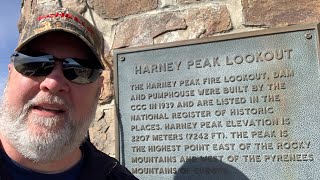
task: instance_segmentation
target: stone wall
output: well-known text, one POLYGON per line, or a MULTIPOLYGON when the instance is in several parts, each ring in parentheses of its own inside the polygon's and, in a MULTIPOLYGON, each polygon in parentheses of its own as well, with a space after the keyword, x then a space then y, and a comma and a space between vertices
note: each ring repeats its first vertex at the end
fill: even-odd
POLYGON ((267 28, 314 22, 320 22, 320 0, 208 0, 86 0, 23 0, 22 7, 22 14, 18 26, 20 30, 24 27, 25 20, 35 11, 36 7, 50 5, 54 5, 72 8, 83 15, 101 30, 104 36, 106 45, 105 51, 106 65, 110 68, 104 72, 105 82, 97 114, 97 117, 90 130, 90 138, 97 147, 106 153, 115 156, 116 149, 115 144, 116 131, 114 122, 115 120, 114 97, 113 74, 113 57, 112 50, 116 48, 120 48, 147 45, 191 39, 202 38, 240 32, 257 30, 267 28))

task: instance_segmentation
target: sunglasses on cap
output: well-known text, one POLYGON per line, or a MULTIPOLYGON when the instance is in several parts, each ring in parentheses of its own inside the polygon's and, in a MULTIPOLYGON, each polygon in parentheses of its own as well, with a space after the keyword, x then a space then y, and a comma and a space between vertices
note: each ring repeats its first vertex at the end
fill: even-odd
POLYGON ((79 84, 88 84, 93 82, 97 80, 100 76, 103 70, 99 68, 92 65, 89 60, 85 60, 74 58, 69 58, 63 59, 55 58, 54 56, 50 55, 31 56, 23 54, 19 52, 15 52, 11 57, 11 59, 17 72, 25 76, 32 77, 39 77, 46 76, 50 74, 54 68, 55 64, 55 60, 62 61, 62 67, 65 78, 72 82, 79 84))

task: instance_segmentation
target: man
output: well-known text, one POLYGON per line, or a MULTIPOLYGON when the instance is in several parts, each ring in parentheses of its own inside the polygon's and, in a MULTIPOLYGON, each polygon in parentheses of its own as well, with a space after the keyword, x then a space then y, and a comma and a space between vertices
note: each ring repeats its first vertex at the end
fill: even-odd
POLYGON ((36 12, 35 16, 30 19, 22 33, 19 45, 11 58, 12 62, 8 65, 9 73, 7 85, 4 91, 0 120, 0 180, 17 179, 29 180, 47 179, 91 179, 95 180, 104 179, 136 179, 125 167, 121 166, 119 162, 97 150, 85 137, 95 114, 98 99, 103 80, 101 74, 104 67, 102 61, 103 52, 102 37, 98 30, 80 15, 70 10, 63 8, 50 8, 46 7, 36 12))

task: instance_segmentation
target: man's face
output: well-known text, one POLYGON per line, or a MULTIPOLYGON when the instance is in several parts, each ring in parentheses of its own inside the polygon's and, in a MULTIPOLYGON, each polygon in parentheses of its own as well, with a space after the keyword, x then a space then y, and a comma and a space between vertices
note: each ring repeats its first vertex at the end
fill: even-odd
MULTIPOLYGON (((102 82, 102 77, 90 84, 76 84, 66 79, 63 74, 61 62, 56 62, 54 70, 48 76, 42 77, 27 77, 22 75, 14 69, 12 62, 9 66, 9 77, 6 89, 4 93, 3 113, 0 119, 1 124, 5 123, 7 125, 1 125, 0 129, 3 136, 7 138, 18 151, 26 157, 35 161, 48 161, 58 159, 77 148, 85 136, 89 126, 94 116, 102 82)), ((86 46, 80 40, 65 33, 52 33, 36 39, 29 47, 29 50, 36 53, 43 53, 48 54, 60 59, 71 58, 88 59, 88 51, 86 46)))

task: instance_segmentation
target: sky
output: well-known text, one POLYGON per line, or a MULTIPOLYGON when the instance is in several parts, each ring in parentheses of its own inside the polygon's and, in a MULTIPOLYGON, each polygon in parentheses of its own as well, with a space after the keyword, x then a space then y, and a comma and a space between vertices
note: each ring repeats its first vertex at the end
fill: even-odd
POLYGON ((1 1, 0 12, 0 94, 2 97, 2 92, 7 78, 8 70, 7 66, 10 61, 10 57, 14 50, 17 44, 19 35, 17 27, 18 20, 20 16, 21 2, 21 0, 3 0, 1 1))

